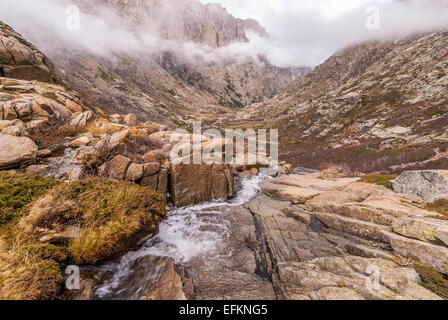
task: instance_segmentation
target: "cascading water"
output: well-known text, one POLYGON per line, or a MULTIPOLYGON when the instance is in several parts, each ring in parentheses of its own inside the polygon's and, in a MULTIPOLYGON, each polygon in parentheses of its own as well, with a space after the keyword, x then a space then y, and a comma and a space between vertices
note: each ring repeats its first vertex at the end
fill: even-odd
POLYGON ((213 257, 225 241, 230 227, 228 220, 221 217, 225 213, 227 208, 243 205, 255 197, 259 191, 259 183, 268 176, 264 175, 260 175, 251 179, 245 179, 240 182, 240 187, 236 197, 228 201, 219 201, 192 206, 172 209, 167 218, 159 225, 159 234, 144 244, 138 251, 130 252, 123 256, 117 265, 109 264, 104 267, 114 272, 114 276, 109 283, 98 288, 96 294, 98 298, 108 298, 114 295, 119 289, 121 279, 129 274, 131 263, 142 257, 149 255, 164 256, 173 258, 178 263, 185 263, 198 256, 214 258, 213 257))

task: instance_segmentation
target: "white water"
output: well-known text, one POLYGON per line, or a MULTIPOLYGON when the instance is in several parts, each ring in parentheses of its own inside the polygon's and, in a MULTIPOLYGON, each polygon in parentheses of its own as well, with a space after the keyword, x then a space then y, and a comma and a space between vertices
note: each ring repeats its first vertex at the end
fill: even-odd
POLYGON ((222 246, 230 228, 229 223, 226 219, 220 219, 219 215, 223 214, 223 210, 227 207, 238 206, 242 205, 248 202, 256 196, 259 190, 259 183, 268 176, 259 176, 241 181, 241 188, 236 197, 228 201, 219 201, 193 206, 178 208, 171 211, 166 219, 159 225, 159 234, 143 245, 138 251, 130 252, 123 256, 118 265, 110 265, 105 267, 115 269, 115 274, 109 283, 99 288, 96 293, 100 299, 110 294, 118 288, 121 279, 128 274, 131 263, 139 258, 149 255, 164 256, 171 257, 178 263, 180 262, 185 263, 198 256, 211 256, 222 246))
POLYGON ((63 155, 61 157, 53 158, 48 159, 48 163, 50 168, 46 175, 53 178, 60 179, 64 177, 67 173, 67 172, 80 166, 73 164, 73 158, 76 153, 72 148, 66 148, 63 155))

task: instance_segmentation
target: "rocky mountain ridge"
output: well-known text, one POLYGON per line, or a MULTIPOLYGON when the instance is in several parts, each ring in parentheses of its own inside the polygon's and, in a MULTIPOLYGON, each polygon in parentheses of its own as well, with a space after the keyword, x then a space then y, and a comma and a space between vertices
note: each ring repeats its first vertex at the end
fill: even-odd
POLYGON ((58 82, 57 76, 56 76, 53 64, 48 58, 33 45, 27 41, 19 34, 8 25, 0 21, 0 77, 18 78, 28 80, 37 80, 45 82, 58 82))
POLYGON ((157 0, 130 1, 122 0, 97 0, 88 2, 81 0, 76 1, 82 8, 88 12, 96 12, 105 8, 111 9, 118 14, 123 20, 124 24, 137 30, 149 30, 167 40, 173 40, 181 42, 191 41, 195 43, 207 45, 213 48, 217 48, 225 46, 235 42, 244 42, 248 41, 245 30, 249 25, 254 29, 266 35, 268 33, 255 21, 248 21, 237 19, 228 13, 226 9, 219 4, 210 4, 204 5, 195 0, 167 0, 163 1, 157 0))
MULTIPOLYGON (((70 86, 78 91, 89 104, 104 109, 106 114, 134 112, 142 120, 152 119, 169 125, 173 127, 186 126, 190 119, 206 120, 215 118, 230 108, 240 108, 251 103, 261 102, 275 95, 296 77, 309 71, 305 68, 279 68, 273 65, 263 57, 235 59, 231 56, 225 55, 217 60, 208 61, 195 54, 190 58, 178 50, 166 50, 152 55, 142 52, 111 52, 110 58, 89 54, 79 48, 61 49, 52 53, 51 58, 55 63, 57 71, 70 86)), ((111 1, 99 0, 94 2, 82 0, 77 1, 83 11, 93 14, 105 6, 119 15, 122 21, 121 25, 133 34, 150 31, 162 39, 174 41, 180 44, 193 43, 194 50, 203 50, 202 46, 207 46, 206 51, 213 55, 215 50, 237 42, 243 43, 247 42, 246 29, 251 29, 263 36, 267 36, 267 31, 255 21, 246 21, 232 17, 222 6, 212 5, 204 5, 196 0, 180 0, 164 1, 156 0, 134 1, 111 1)))
POLYGON ((337 53, 306 76, 298 78, 281 93, 270 101, 250 106, 231 117, 240 120, 233 124, 226 121, 218 126, 236 126, 242 125, 265 128, 276 128, 280 130, 282 156, 293 164, 316 168, 334 163, 351 167, 353 171, 368 172, 377 171, 398 172, 408 169, 426 168, 431 169, 446 168, 448 162, 447 143, 448 109, 447 104, 448 72, 447 31, 442 31, 410 37, 392 42, 372 42, 353 46, 337 53))

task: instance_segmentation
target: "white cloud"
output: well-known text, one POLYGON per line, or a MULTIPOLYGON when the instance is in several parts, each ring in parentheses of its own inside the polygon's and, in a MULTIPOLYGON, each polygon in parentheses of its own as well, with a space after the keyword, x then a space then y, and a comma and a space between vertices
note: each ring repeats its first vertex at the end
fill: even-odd
MULTIPOLYGON (((322 62, 337 50, 352 44, 370 40, 384 40, 402 37, 418 31, 426 31, 448 26, 448 6, 444 5, 444 1, 430 0, 411 0, 398 2, 391 0, 243 0, 218 0, 234 15, 245 18, 252 18, 257 20, 268 29, 272 38, 269 42, 256 42, 257 46, 278 64, 285 65, 289 64, 314 66, 322 62), (380 30, 370 30, 365 27, 368 16, 365 9, 372 4, 377 6, 380 10, 380 30)), ((210 0, 200 0, 205 4, 210 0)))
MULTIPOLYGON (((250 43, 235 43, 223 48, 217 49, 191 43, 180 43, 164 40, 148 33, 137 35, 126 30, 116 15, 108 10, 101 10, 101 17, 85 15, 81 16, 82 29, 78 30, 66 30, 65 25, 67 0, 0 0, 0 20, 11 25, 46 52, 50 52, 57 46, 68 46, 103 55, 118 51, 129 53, 135 52, 149 54, 169 49, 180 51, 184 56, 193 60, 201 57, 207 61, 218 61, 232 58, 240 61, 249 57, 254 58, 263 53, 276 66, 314 66, 322 62, 337 50, 351 44, 374 39, 393 39, 417 31, 423 31, 448 25, 448 7, 436 5, 435 0, 412 0, 397 2, 390 0, 246 0, 219 0, 237 17, 258 19, 267 28, 271 35, 271 39, 265 39, 249 33, 250 43), (366 7, 372 3, 380 7, 381 29, 372 31, 365 27, 367 16, 366 7)), ((200 0, 205 3, 210 1, 200 0)))

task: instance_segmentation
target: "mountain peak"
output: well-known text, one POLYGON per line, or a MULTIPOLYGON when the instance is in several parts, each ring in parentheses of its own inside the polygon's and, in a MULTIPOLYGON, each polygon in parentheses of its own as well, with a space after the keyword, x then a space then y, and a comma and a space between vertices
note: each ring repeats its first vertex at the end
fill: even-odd
POLYGON ((125 22, 136 28, 142 27, 146 30, 150 27, 157 35, 166 39, 185 42, 191 41, 195 43, 208 45, 213 48, 217 48, 222 47, 234 42, 247 42, 248 40, 246 36, 245 29, 249 26, 257 32, 264 33, 264 29, 257 23, 251 20, 246 22, 233 16, 219 3, 203 4, 197 0, 141 0, 137 1, 117 0, 95 0, 91 1, 81 0, 76 0, 84 10, 90 11, 98 9, 105 6, 113 9, 125 22))

